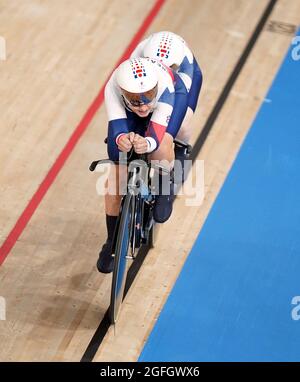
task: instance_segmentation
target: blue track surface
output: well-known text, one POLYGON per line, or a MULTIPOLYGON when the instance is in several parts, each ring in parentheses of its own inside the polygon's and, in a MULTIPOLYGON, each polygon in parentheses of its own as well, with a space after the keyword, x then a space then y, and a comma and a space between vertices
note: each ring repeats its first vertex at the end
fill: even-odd
POLYGON ((293 61, 290 50, 267 96, 270 101, 263 104, 219 195, 171 293, 165 306, 140 356, 140 361, 300 361, 300 320, 293 320, 291 313, 294 307, 291 303, 293 296, 300 296, 300 61, 293 61))

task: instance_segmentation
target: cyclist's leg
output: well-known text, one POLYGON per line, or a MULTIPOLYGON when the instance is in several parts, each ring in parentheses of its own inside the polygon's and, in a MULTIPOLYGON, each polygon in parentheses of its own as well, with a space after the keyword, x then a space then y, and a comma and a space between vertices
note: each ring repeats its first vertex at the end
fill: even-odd
POLYGON ((183 121, 181 126, 176 136, 177 139, 182 141, 186 143, 189 143, 192 135, 193 130, 192 132, 191 118, 192 118, 194 113, 192 109, 189 107, 188 107, 183 121))
MULTIPOLYGON (((156 222, 162 223, 169 219, 172 212, 172 208, 174 191, 173 183, 170 180, 170 175, 156 174, 155 177, 155 184, 158 188, 154 210, 154 214, 153 215, 156 222)), ((174 159, 173 136, 166 132, 160 145, 158 149, 149 155, 149 159, 155 161, 159 161, 162 165, 170 170, 173 169, 174 159)))
POLYGON ((106 182, 105 207, 106 218, 107 238, 99 254, 99 258, 97 263, 97 267, 100 272, 106 273, 110 273, 113 269, 113 261, 112 252, 114 233, 116 228, 120 205, 123 193, 126 188, 127 172, 127 167, 122 165, 116 165, 112 164, 110 169, 108 178, 106 182))

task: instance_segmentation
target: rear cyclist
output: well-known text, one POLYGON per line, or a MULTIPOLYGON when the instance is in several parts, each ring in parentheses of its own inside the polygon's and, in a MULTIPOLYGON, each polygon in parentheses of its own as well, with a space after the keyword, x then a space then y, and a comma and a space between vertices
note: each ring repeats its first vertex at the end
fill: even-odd
MULTIPOLYGON (((176 71, 183 82, 188 93, 187 102, 184 119, 176 118, 178 131, 176 138, 189 143, 192 133, 190 121, 194 113, 197 106, 198 99, 202 84, 202 73, 196 60, 193 54, 186 43, 183 38, 171 32, 166 31, 162 31, 153 34, 141 42, 133 52, 131 57, 148 57, 158 59, 166 65, 176 71)), ((175 147, 176 159, 179 159, 183 165, 185 156, 184 153, 185 148, 175 147)))

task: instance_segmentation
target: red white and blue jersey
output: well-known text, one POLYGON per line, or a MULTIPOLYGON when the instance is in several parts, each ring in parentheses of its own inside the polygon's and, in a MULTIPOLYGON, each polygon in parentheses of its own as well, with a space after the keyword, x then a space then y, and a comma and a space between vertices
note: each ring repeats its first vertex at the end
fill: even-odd
MULTIPOLYGON (((174 78, 172 70, 171 70, 157 60, 152 59, 148 59, 157 72, 158 78, 158 87, 157 100, 153 107, 151 116, 145 136, 148 137, 151 144, 152 151, 158 148, 162 140, 169 123, 175 101, 174 78)), ((108 128, 109 145, 112 140, 114 144, 117 138, 122 134, 129 132, 127 117, 128 113, 133 113, 126 104, 116 80, 116 71, 114 71, 109 80, 105 88, 105 103, 109 121, 108 128)))

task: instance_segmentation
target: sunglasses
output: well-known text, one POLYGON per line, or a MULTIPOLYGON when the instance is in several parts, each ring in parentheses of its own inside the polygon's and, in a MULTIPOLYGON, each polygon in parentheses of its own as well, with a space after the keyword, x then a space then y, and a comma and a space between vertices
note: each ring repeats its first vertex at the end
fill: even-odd
POLYGON ((139 107, 145 105, 149 106, 149 107, 153 106, 156 102, 156 97, 150 100, 146 97, 142 95, 141 98, 141 100, 131 100, 127 98, 123 93, 122 95, 126 103, 131 106, 135 107, 139 107))

